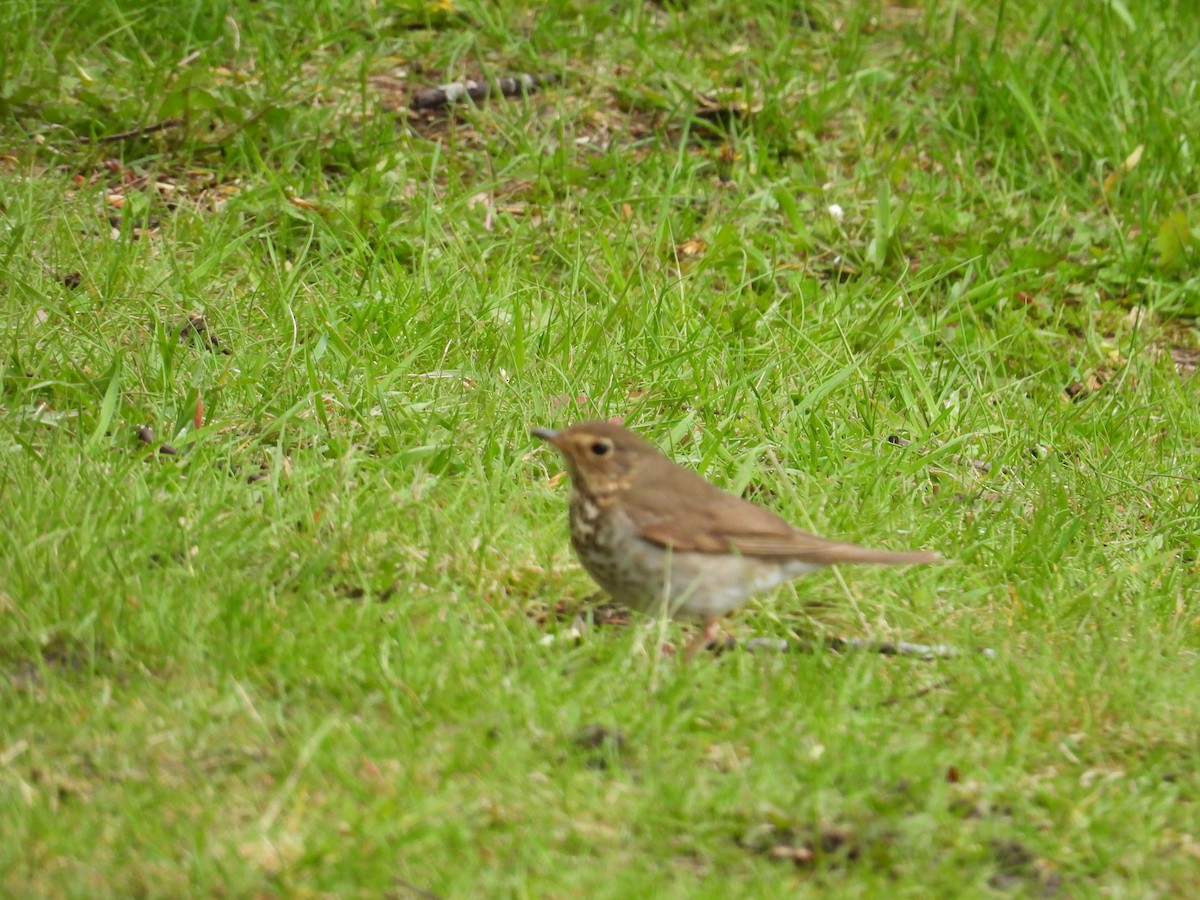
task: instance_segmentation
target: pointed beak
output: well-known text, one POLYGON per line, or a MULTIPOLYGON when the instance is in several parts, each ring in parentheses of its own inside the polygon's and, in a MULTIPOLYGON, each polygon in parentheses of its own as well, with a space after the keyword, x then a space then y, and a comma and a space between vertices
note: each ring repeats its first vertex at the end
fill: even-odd
POLYGON ((532 436, 547 442, 558 449, 562 449, 561 433, 556 430, 544 428, 534 428, 529 432, 532 436))

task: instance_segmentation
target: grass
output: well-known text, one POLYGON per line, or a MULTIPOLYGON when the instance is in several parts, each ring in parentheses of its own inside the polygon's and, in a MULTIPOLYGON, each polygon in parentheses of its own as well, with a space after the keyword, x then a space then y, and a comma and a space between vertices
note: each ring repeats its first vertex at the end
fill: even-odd
POLYGON ((0 891, 15 896, 354 896, 1177 895, 1190 891, 1200 855, 1197 559, 1200 531, 1195 122, 1200 114, 1200 21, 1187 9, 1138 0, 1067 3, 485 2, 13 3, 0 9, 0 373, 0 891), (856 655, 730 653, 687 666, 659 652, 660 624, 596 625, 578 642, 570 624, 594 590, 568 552, 561 466, 526 430, 596 416, 621 416, 683 463, 821 533, 891 548, 938 548, 954 566, 819 574, 756 601, 726 622, 739 637, 822 633, 995 649, 934 662, 856 655), (531 97, 420 117, 403 111, 411 88, 468 77, 551 71, 564 81, 531 97), (169 119, 178 125, 111 139, 169 119))

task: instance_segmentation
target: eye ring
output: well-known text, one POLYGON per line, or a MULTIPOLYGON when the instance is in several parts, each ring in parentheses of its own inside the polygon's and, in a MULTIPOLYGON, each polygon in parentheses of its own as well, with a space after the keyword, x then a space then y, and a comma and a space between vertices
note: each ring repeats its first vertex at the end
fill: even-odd
POLYGON ((611 443, 606 441, 598 440, 591 444, 589 448, 594 456, 602 457, 606 455, 611 451, 612 447, 611 443))

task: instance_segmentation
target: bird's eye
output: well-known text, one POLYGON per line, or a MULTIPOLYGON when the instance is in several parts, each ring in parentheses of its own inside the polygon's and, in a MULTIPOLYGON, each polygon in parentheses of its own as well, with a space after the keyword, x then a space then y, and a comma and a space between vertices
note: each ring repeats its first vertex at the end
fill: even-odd
POLYGON ((603 441, 595 441, 590 448, 592 453, 596 456, 606 456, 612 448, 610 443, 603 441))

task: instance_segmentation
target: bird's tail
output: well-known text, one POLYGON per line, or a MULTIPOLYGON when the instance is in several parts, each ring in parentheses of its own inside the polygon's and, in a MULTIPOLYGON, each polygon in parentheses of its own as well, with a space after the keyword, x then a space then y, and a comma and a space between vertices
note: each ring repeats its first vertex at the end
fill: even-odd
POLYGON ((860 547, 847 547, 840 554, 837 563, 900 565, 929 564, 943 564, 949 562, 945 557, 933 551, 903 551, 899 552, 860 547))

